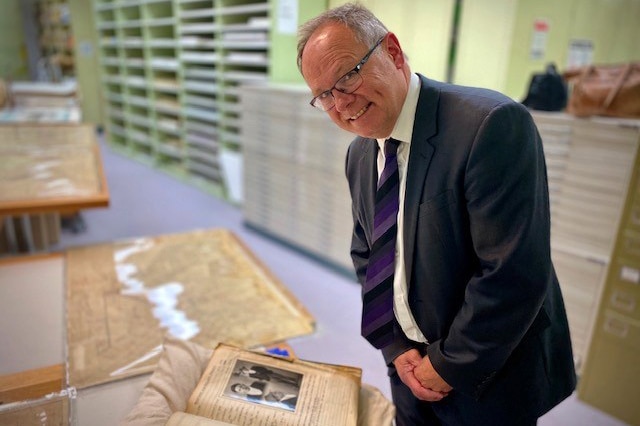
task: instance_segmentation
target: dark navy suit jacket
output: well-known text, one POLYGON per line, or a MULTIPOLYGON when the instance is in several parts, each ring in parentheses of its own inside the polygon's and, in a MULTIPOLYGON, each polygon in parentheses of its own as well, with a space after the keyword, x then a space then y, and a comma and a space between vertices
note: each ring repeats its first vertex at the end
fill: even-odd
MULTIPOLYGON (((411 347, 425 351, 438 372, 454 389, 451 395, 433 406, 440 410, 460 410, 460 405, 470 413, 490 413, 494 406, 509 404, 525 417, 537 417, 571 394, 575 387, 575 374, 567 320, 559 285, 550 257, 550 216, 546 169, 542 144, 533 120, 525 107, 494 91, 439 83, 420 76, 421 85, 408 163, 403 235, 410 307, 420 329, 429 342, 428 347, 409 341, 398 328, 394 343, 382 351, 393 375, 392 359, 411 347)), ((377 171, 377 144, 376 140, 358 137, 350 145, 346 161, 346 172, 352 199, 354 226, 351 253, 358 280, 364 282, 371 241, 377 171)))

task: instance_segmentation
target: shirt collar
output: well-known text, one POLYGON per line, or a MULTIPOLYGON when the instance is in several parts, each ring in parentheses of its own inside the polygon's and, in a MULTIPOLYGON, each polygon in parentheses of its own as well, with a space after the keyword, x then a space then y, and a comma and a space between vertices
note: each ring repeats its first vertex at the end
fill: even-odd
MULTIPOLYGON (((410 77, 408 91, 402 108, 400 114, 392 131, 390 137, 406 143, 411 143, 412 135, 420 89, 420 80, 416 73, 412 73, 410 77)), ((376 139, 381 149, 384 147, 384 141, 388 138, 376 139)))

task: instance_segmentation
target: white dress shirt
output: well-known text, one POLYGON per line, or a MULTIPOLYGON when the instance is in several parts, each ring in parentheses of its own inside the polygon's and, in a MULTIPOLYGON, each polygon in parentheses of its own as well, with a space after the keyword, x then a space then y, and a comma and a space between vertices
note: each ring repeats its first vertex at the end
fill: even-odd
MULTIPOLYGON (((403 226, 404 212, 404 205, 407 175, 407 166, 411 144, 412 134, 420 88, 420 82, 418 76, 412 73, 409 84, 408 92, 400 114, 390 137, 401 142, 398 148, 397 155, 400 182, 399 205, 399 210, 397 219, 398 229, 396 244, 395 266, 393 287, 394 299, 394 309, 395 317, 408 338, 417 342, 426 342, 426 339, 418 327, 409 307, 408 300, 407 275, 404 262, 403 226)), ((379 146, 377 161, 378 173, 378 179, 383 171, 385 161, 384 152, 384 143, 387 138, 377 139, 379 146)))

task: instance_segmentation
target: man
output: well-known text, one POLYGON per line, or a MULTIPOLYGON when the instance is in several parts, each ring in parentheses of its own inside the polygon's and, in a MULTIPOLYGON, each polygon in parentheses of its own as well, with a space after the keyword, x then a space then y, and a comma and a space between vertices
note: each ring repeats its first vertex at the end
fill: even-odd
POLYGON ((240 367, 238 374, 243 376, 252 378, 257 380, 266 381, 270 381, 272 378, 276 381, 294 386, 298 386, 299 384, 298 380, 262 366, 255 366, 250 367, 244 366, 240 367))
POLYGON ((264 400, 271 402, 278 403, 280 407, 285 408, 289 410, 294 411, 298 400, 298 395, 293 393, 287 393, 280 391, 272 391, 265 395, 264 400))
POLYGON ((267 383, 261 381, 257 381, 248 385, 241 383, 235 383, 230 386, 230 389, 233 393, 244 396, 248 401, 255 402, 261 402, 278 403, 280 407, 294 411, 297 403, 298 395, 293 393, 287 393, 277 390, 267 391, 267 383))
POLYGON ((346 170, 351 194, 354 225, 351 253, 359 283, 363 285, 363 336, 380 348, 388 367, 398 425, 534 425, 539 417, 572 393, 576 384, 568 326, 559 286, 550 257, 550 227, 546 169, 539 135, 525 107, 493 91, 443 84, 411 72, 397 37, 364 7, 348 4, 329 11, 303 25, 299 31, 298 66, 313 95, 312 105, 326 112, 336 125, 358 135, 348 148, 346 170), (382 191, 386 198, 376 199, 378 180, 382 191), (378 221, 378 210, 388 216, 378 221), (391 267, 383 263, 391 257, 391 267))
POLYGON ((257 381, 247 385, 243 383, 238 383, 232 384, 230 388, 232 392, 236 393, 236 394, 245 396, 247 400, 257 402, 261 401, 265 394, 266 382, 257 381))

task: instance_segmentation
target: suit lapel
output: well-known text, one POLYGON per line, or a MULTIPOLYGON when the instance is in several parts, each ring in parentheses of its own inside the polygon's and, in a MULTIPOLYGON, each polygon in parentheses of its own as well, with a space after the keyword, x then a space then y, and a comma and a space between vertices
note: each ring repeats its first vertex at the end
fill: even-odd
POLYGON ((407 171, 407 181, 405 195, 403 236, 404 240, 404 252, 405 269, 407 273, 407 286, 411 288, 411 273, 414 256, 417 219, 425 181, 434 151, 434 147, 429 143, 429 139, 435 135, 437 131, 436 115, 439 98, 439 91, 429 84, 428 80, 421 75, 421 88, 416 112, 407 171))

